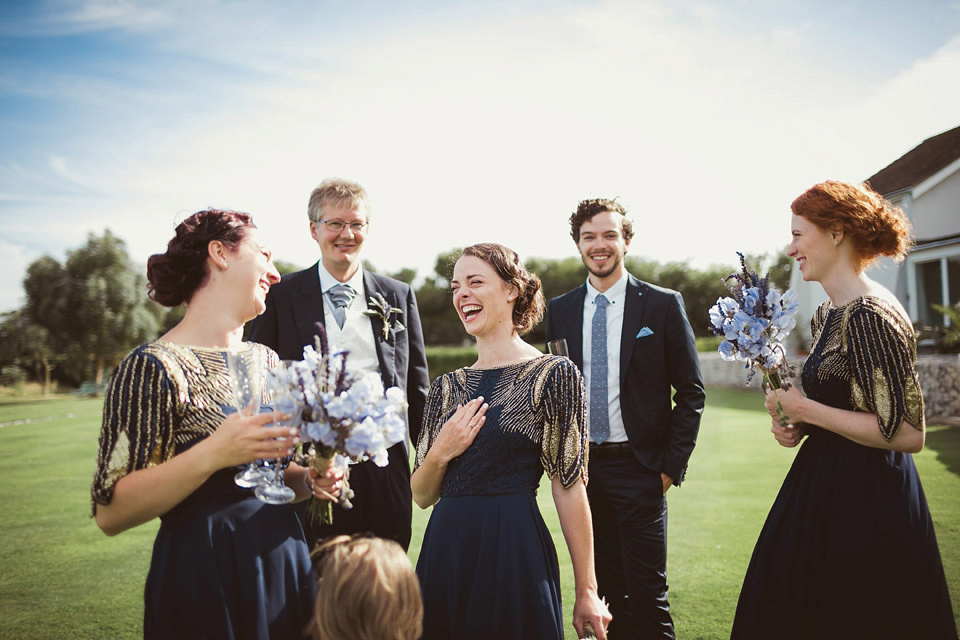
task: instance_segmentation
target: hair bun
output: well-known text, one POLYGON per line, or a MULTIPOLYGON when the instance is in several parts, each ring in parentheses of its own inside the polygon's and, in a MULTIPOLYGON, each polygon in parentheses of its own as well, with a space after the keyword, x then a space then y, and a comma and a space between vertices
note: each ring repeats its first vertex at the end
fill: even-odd
POLYGON ((207 277, 206 261, 209 242, 218 240, 234 251, 246 235, 246 228, 254 226, 252 218, 249 214, 235 211, 208 209, 193 214, 177 226, 174 238, 170 240, 165 253, 152 255, 147 262, 148 297, 161 305, 172 307, 188 302, 207 277))
POLYGON ((842 230, 852 241, 859 257, 861 269, 865 267, 880 255, 902 260, 912 243, 912 229, 909 221, 901 209, 886 200, 865 183, 858 185, 836 181, 826 181, 815 185, 796 198, 790 206, 793 213, 808 220, 821 229, 842 230))

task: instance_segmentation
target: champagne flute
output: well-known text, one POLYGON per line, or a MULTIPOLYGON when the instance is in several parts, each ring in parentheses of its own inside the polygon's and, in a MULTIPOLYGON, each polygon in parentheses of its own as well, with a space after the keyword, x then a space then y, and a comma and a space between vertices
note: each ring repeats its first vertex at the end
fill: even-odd
POLYGON ((547 347, 550 354, 569 358, 567 342, 565 338, 561 338, 559 339, 548 342, 547 347))
MULTIPOLYGON (((262 395, 262 374, 259 355, 250 345, 242 345, 241 347, 229 349, 226 354, 226 361, 234 403, 238 413, 245 416, 249 416, 259 412, 262 395)), ((255 461, 251 461, 243 470, 236 474, 234 480, 237 485, 244 488, 254 488, 265 481, 264 473, 260 469, 255 461)))
MULTIPOLYGON (((271 480, 257 486, 255 490, 256 497, 262 501, 271 504, 285 504, 293 501, 296 493, 284 483, 284 470, 289 463, 289 457, 281 457, 274 460, 273 476, 271 480)), ((270 394, 270 403, 274 412, 287 416, 274 422, 272 426, 298 426, 298 416, 299 408, 296 401, 292 395, 281 390, 272 390, 270 394)))

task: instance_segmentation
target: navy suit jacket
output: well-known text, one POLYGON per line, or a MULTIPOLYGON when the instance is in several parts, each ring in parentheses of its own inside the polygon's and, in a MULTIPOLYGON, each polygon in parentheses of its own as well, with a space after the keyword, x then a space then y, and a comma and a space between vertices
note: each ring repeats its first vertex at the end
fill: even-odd
MULTIPOLYGON (((390 331, 388 340, 382 340, 383 320, 376 316, 371 316, 371 321, 382 380, 385 387, 396 386, 405 391, 408 403, 408 433, 415 446, 420 432, 426 398, 430 384, 420 319, 414 292, 410 286, 402 282, 364 270, 363 280, 367 297, 380 293, 392 306, 404 310, 399 320, 405 327, 404 331, 390 331)), ((283 276, 280 282, 271 287, 267 296, 265 312, 251 322, 250 339, 273 348, 281 359, 301 360, 304 345, 313 344, 318 331, 317 323, 325 324, 324 297, 321 288, 317 262, 310 268, 283 276)))
MULTIPOLYGON (((620 351, 620 403, 624 425, 633 453, 642 466, 653 472, 665 473, 678 485, 682 482, 697 436, 705 398, 694 334, 685 313, 682 297, 678 292, 646 283, 628 275, 620 351)), ((563 338, 567 341, 570 358, 583 369, 583 314, 586 292, 585 284, 549 302, 546 329, 547 341, 563 338)))

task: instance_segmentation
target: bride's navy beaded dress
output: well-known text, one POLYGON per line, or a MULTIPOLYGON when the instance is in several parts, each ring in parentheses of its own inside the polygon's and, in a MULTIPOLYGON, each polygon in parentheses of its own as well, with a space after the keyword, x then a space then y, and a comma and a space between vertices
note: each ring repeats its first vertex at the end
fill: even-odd
MULTIPOLYGON (((742 587, 732 633, 733 640, 854 640, 957 639, 957 633, 933 524, 912 454, 864 446, 818 427, 808 426, 806 440, 801 446, 761 532, 742 587)), ((813 348, 802 372, 803 388, 808 397, 833 407, 877 414, 880 433, 889 441, 899 428, 924 428, 923 403, 915 370, 916 345, 913 328, 891 304, 876 297, 862 297, 841 307, 821 306, 812 321, 813 348)))
POLYGON ((491 369, 464 368, 437 378, 431 387, 416 462, 420 465, 446 419, 461 405, 480 395, 489 403, 487 419, 471 446, 449 464, 423 540, 417 567, 424 599, 424 640, 513 638, 563 639, 563 623, 558 562, 555 547, 537 506, 536 493, 543 471, 567 488, 585 478, 586 462, 582 376, 569 358, 544 356, 522 363, 491 369))
MULTIPOLYGON (((300 522, 289 505, 275 506, 260 502, 249 489, 238 488, 233 481, 236 467, 216 472, 187 498, 161 517, 145 589, 144 638, 241 639, 300 638, 312 614, 316 584, 300 522)), ((109 504, 116 482, 128 473, 164 462, 210 435, 233 408, 224 349, 189 347, 158 341, 136 348, 117 368, 105 397, 98 466, 92 490, 94 504, 109 504)), ((276 354, 261 345, 250 345, 259 350, 265 367, 276 363, 276 354)))

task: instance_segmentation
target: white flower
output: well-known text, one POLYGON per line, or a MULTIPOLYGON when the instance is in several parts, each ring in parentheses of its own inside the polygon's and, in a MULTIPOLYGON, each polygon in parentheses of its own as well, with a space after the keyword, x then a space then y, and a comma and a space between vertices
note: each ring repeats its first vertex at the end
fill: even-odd
POLYGON ((391 387, 385 391, 385 398, 390 405, 399 407, 403 410, 406 406, 406 397, 403 391, 398 387, 391 387))
POLYGON ((368 417, 361 422, 354 425, 344 442, 344 446, 346 453, 352 456, 359 456, 366 455, 383 447, 384 443, 383 436, 375 421, 372 418, 368 417))
POLYGON ((315 348, 311 345, 306 345, 303 350, 303 362, 309 370, 316 371, 320 363, 321 356, 317 352, 315 348))
POLYGON ((356 397, 357 401, 366 404, 376 404, 384 395, 384 390, 382 381, 380 375, 375 373, 369 373, 353 383, 349 391, 356 397))
POLYGON ((379 467, 385 467, 389 462, 389 456, 388 452, 386 448, 381 448, 372 454, 371 458, 375 464, 379 467))
POLYGON ((379 422, 383 432, 383 436, 389 446, 403 441, 406 436, 406 425, 403 419, 396 413, 391 412, 385 414, 380 418, 379 422))

